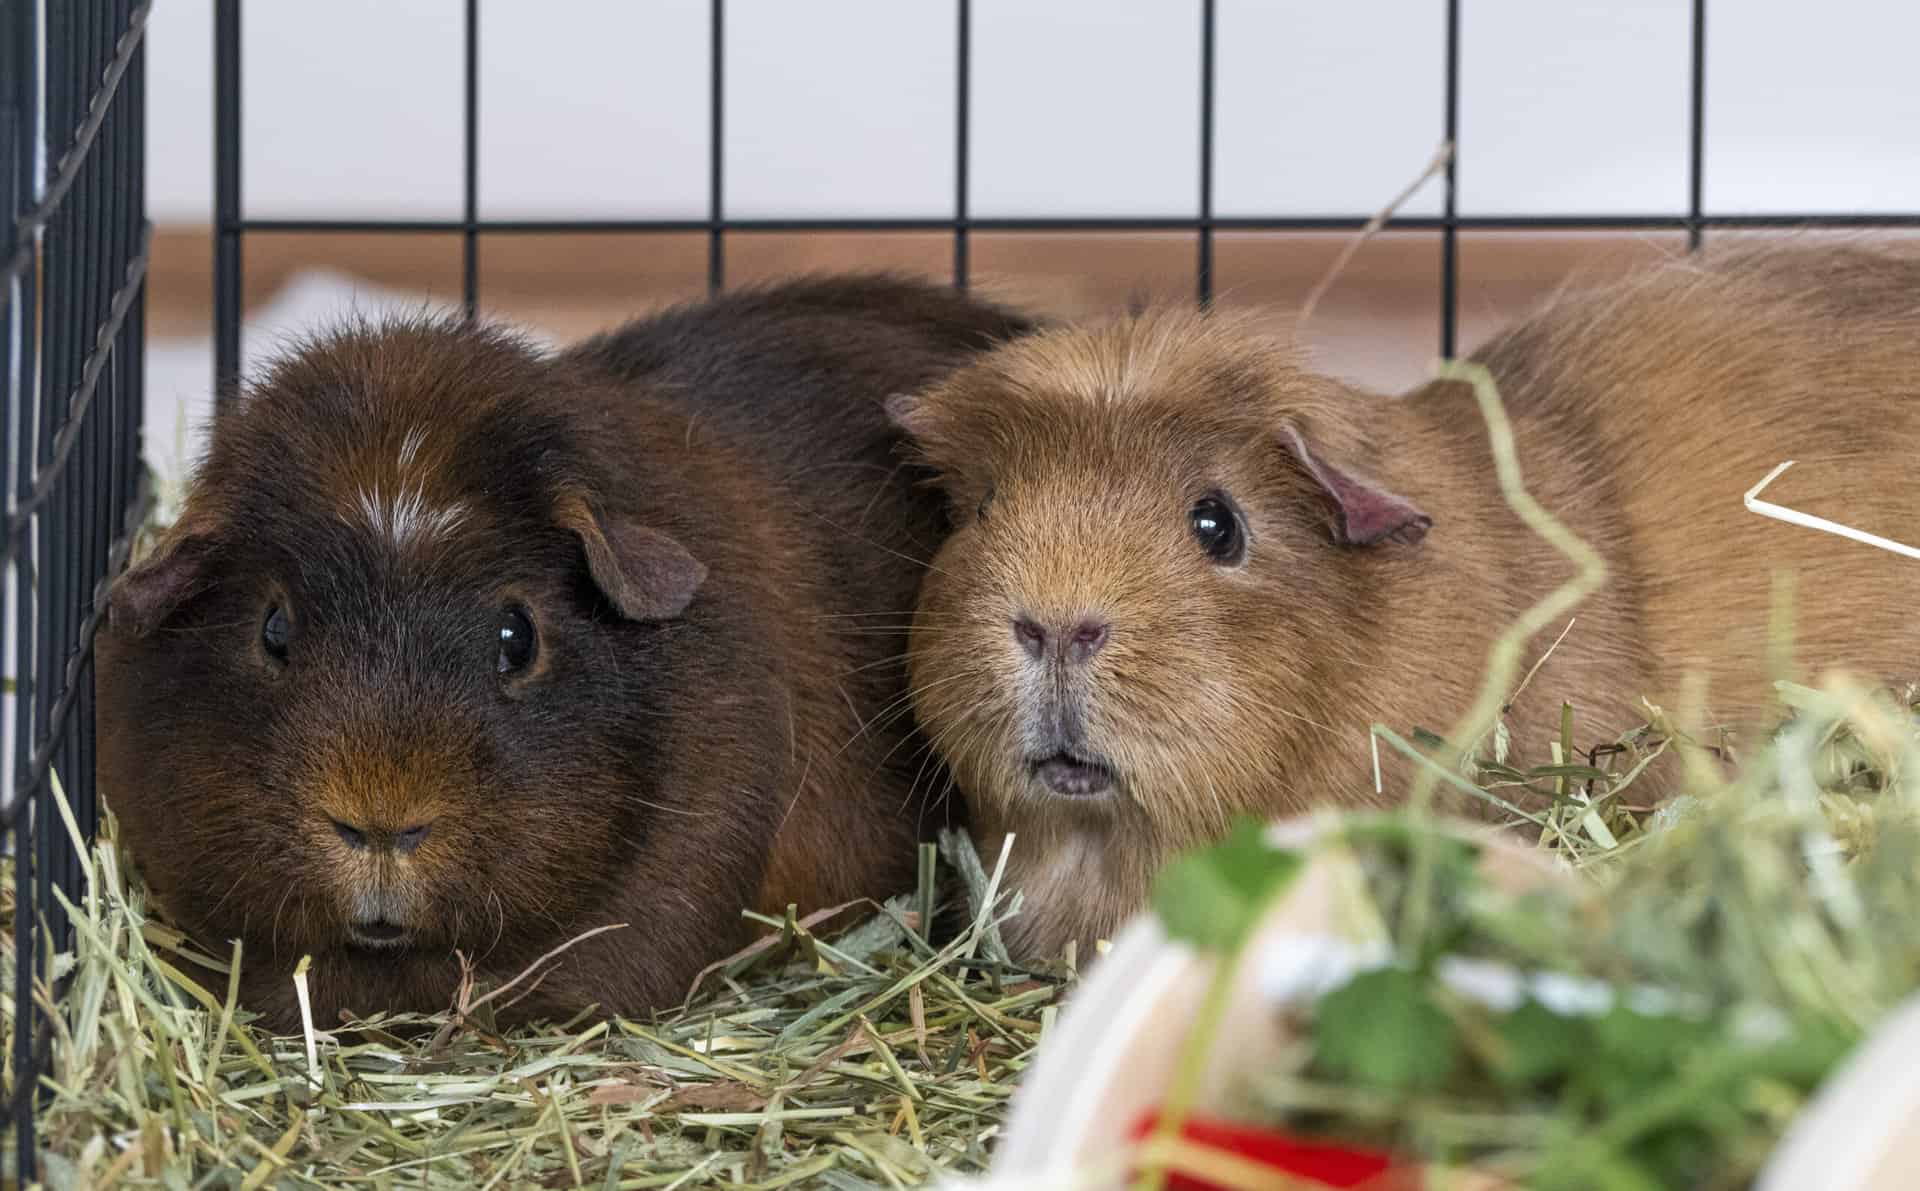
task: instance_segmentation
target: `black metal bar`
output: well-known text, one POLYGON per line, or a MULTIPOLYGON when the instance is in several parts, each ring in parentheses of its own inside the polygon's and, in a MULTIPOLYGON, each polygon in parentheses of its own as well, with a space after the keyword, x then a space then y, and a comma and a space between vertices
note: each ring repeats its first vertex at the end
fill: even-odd
MULTIPOLYGON (((93 536, 89 494, 93 478, 86 466, 88 438, 94 420, 47 401, 42 406, 66 437, 79 464, 61 468, 59 516, 49 522, 57 578, 53 661, 64 670, 56 698, 77 703, 80 692, 71 662, 78 648, 81 612, 90 598, 89 554, 93 536)), ((76 199, 70 210, 66 256, 73 264, 68 354, 78 355, 89 329, 97 325, 106 265, 104 226, 110 199, 101 186, 117 120, 114 107, 108 107, 87 165, 75 183, 76 199)), ((109 3, 80 6, 78 26, 82 71, 75 93, 86 91, 104 68, 100 48, 113 42, 113 29, 106 27, 114 7, 109 3)), ((71 800, 77 782, 80 724, 47 731, 47 750, 71 800)), ((50 876, 53 887, 72 893, 78 882, 78 857, 72 848, 53 843, 50 876)), ((64 949, 69 928, 65 909, 53 898, 45 908, 48 946, 64 949)), ((60 822, 50 781, 40 788, 44 824, 60 822)))
POLYGON ((1445 80, 1444 138, 1449 150, 1445 166, 1443 212, 1441 224, 1442 236, 1440 353, 1442 358, 1452 358, 1455 353, 1458 273, 1458 231, 1461 225, 1457 213, 1457 163, 1460 157, 1458 135, 1460 44, 1459 46, 1460 0, 1445 0, 1447 17, 1445 80))
MULTIPOLYGON (((66 550, 52 554, 52 543, 69 541, 66 490, 23 525, 30 548, 16 555, 27 586, 34 588, 35 622, 31 660, 24 668, 32 683, 17 696, 31 703, 30 730, 16 741, 16 759, 29 758, 16 772, 16 787, 33 798, 31 852, 34 871, 34 903, 42 923, 52 915, 56 867, 55 834, 43 777, 29 762, 47 747, 42 742, 58 742, 49 728, 57 695, 56 664, 65 636, 66 550)), ((34 440, 29 466, 35 479, 49 485, 57 476, 49 466, 58 417, 45 396, 66 387, 76 322, 78 253, 74 241, 77 213, 88 197, 76 173, 71 202, 62 205, 41 234, 43 301, 40 381, 32 424, 20 427, 22 440, 34 440)), ((76 6, 54 5, 46 9, 46 57, 50 74, 45 85, 45 134, 49 152, 62 145, 83 102, 77 82, 88 70, 76 6)), ((50 942, 42 929, 28 961, 37 965, 50 942)), ((81 168, 90 172, 90 158, 81 168)))
POLYGON ((26 266, 26 254, 31 252, 33 235, 48 226, 75 182, 117 94, 126 69, 143 38, 152 0, 145 0, 133 14, 128 28, 116 44, 115 52, 88 104, 88 116, 75 132, 73 141, 64 151, 36 206, 15 219, 20 232, 20 240, 0 274, 0 285, 9 284, 26 266))
MULTIPOLYGON (((480 220, 476 225, 481 234, 645 234, 701 232, 716 228, 729 233, 818 232, 952 232, 956 222, 951 218, 876 217, 868 218, 775 218, 723 220, 697 219, 575 220, 480 220)), ((1691 216, 1681 214, 1572 214, 1481 216, 1456 215, 1451 224, 1462 231, 1685 231, 1691 216)), ((1169 216, 1116 217, 1068 216, 1060 217, 972 217, 966 223, 971 232, 1150 232, 1193 233, 1202 225, 1195 217, 1169 216)), ((1724 228, 1920 228, 1920 213, 1810 213, 1702 215, 1702 226, 1724 228)), ((443 233, 463 231, 465 222, 455 219, 261 219, 241 220, 238 230, 278 233, 443 233)), ((1216 216, 1210 223, 1218 231, 1260 231, 1341 232, 1365 227, 1372 215, 1316 215, 1312 216, 1216 216)), ((1436 231, 1448 226, 1444 216, 1395 216, 1384 225, 1389 231, 1436 231)))
POLYGON ((1202 307, 1209 305, 1213 294, 1214 242, 1213 201, 1216 0, 1202 0, 1201 79, 1199 138, 1199 225, 1197 231, 1197 300, 1202 307))
MULTIPOLYGON (((0 65, 0 85, 7 87, 5 140, 12 151, 6 163, 6 224, 0 235, 9 264, 0 285, 6 293, 9 394, 13 417, 3 429, 8 438, 27 415, 27 380, 37 369, 38 258, 36 236, 14 216, 35 206, 39 176, 36 140, 42 124, 39 5, 13 2, 0 9, 7 21, 0 35, 7 51, 0 65)), ((16 1010, 11 1061, 15 1086, 5 1108, 12 1129, 18 1181, 23 1187, 37 1178, 37 1146, 31 1089, 37 1069, 32 1043, 37 1014, 32 998, 35 951, 34 851, 30 845, 32 790, 15 779, 6 818, 14 865, 14 949, 16 973, 12 993, 16 1010)), ((9 668, 17 678, 14 747, 16 755, 31 751, 28 678, 33 648, 30 595, 23 566, 12 613, 16 616, 15 650, 9 668)), ((4 450, 8 493, 32 477, 27 434, 17 434, 4 450)), ((7 586, 0 582, 0 602, 8 598, 7 586)), ((10 537, 1 549, 12 553, 14 542, 10 537)))
POLYGON ((32 978, 36 965, 34 939, 37 908, 33 900, 32 857, 21 833, 29 826, 24 820, 11 827, 14 846, 14 937, 16 976, 13 991, 16 1009, 13 1045, 13 1064, 16 1086, 7 1111, 13 1116, 19 1185, 29 1185, 37 1175, 37 1149, 30 1074, 38 1069, 33 1052, 34 1024, 38 1016, 32 1008, 32 978))
POLYGON ((45 457, 30 483, 22 476, 23 486, 7 525, 8 541, 26 529, 47 503, 62 475, 73 452, 75 440, 93 402, 101 370, 105 367, 113 347, 112 337, 118 332, 143 289, 150 253, 150 229, 144 229, 140 251, 128 265, 122 288, 116 294, 97 333, 94 348, 82 365, 63 407, 48 401, 45 419, 48 443, 45 457), (56 435, 53 431, 56 410, 66 416, 56 435))
POLYGON ((241 168, 242 124, 240 0, 216 0, 214 39, 215 110, 214 315, 215 359, 213 380, 216 412, 225 408, 237 397, 241 366, 241 328, 243 289, 241 168))
POLYGON ((969 286, 969 204, 971 37, 971 0, 957 0, 955 183, 955 198, 953 236, 953 284, 963 290, 969 286))
POLYGON ((463 154, 464 178, 463 261, 463 302, 465 318, 471 321, 477 316, 478 294, 478 193, 477 167, 479 0, 466 0, 465 31, 463 154))
MULTIPOLYGON (((60 671, 63 678, 62 688, 56 698, 49 693, 46 703, 42 734, 49 737, 48 742, 33 752, 21 773, 47 798, 39 810, 45 813, 35 826, 44 853, 66 839, 66 832, 53 808, 50 789, 43 787, 83 689, 78 677, 91 662, 93 640, 107 612, 103 606, 77 620, 72 630, 75 640, 81 643, 60 671)), ((62 912, 50 902, 41 909, 44 916, 51 917, 62 912)), ((51 692, 51 683, 41 682, 41 689, 51 692)), ((70 882, 65 888, 71 896, 75 885, 70 882)))
POLYGON ((710 133, 709 156, 709 217, 705 225, 708 235, 708 285, 710 293, 718 293, 725 285, 724 239, 726 228, 724 221, 724 0, 710 0, 710 86, 709 109, 710 133))
POLYGON ((1692 53, 1690 86, 1691 100, 1690 107, 1688 247, 1691 252, 1700 248, 1705 225, 1702 214, 1703 206, 1706 13, 1706 0, 1693 0, 1691 29, 1692 53))
POLYGON ((120 354, 139 339, 139 290, 144 277, 144 35, 152 0, 104 0, 82 5, 0 0, 0 188, 6 199, 0 253, 4 260, 6 417, 0 420, 0 486, 12 499, 0 543, 0 561, 12 561, 12 583, 0 586, 0 617, 11 617, 16 640, 6 668, 17 682, 10 798, 0 815, 14 864, 15 1009, 10 1078, 0 1109, 14 1146, 14 1178, 35 1182, 39 1157, 33 1115, 51 1046, 52 1028, 33 996, 45 984, 61 995, 49 960, 66 945, 67 921, 59 897, 78 899, 85 876, 85 857, 65 829, 55 783, 83 836, 92 833, 95 817, 92 644, 103 615, 104 577, 125 560, 130 536, 114 539, 129 497, 143 491, 138 473, 139 353, 120 354))

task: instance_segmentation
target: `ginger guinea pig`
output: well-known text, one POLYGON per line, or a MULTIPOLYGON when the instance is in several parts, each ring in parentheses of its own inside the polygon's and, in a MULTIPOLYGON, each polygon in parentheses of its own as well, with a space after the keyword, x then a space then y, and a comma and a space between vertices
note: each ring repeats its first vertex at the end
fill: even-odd
MULTIPOLYGON (((1008 882, 1029 897, 1009 941, 1041 957, 1104 935, 1143 904, 1152 875, 1173 852, 1217 836, 1237 811, 1271 816, 1374 799, 1368 726, 1450 730, 1476 696, 1493 637, 1571 572, 1570 564, 1513 517, 1498 492, 1485 427, 1467 385, 1437 382, 1403 399, 1379 398, 1305 370, 1291 352, 1226 319, 1185 312, 1154 312, 1100 326, 1046 332, 1007 346, 888 408, 942 477, 957 523, 924 583, 910 654, 916 714, 955 774, 987 854, 1016 832, 1008 882)), ((1519 761, 1545 759, 1562 698, 1574 702, 1582 743, 1602 743, 1644 719, 1642 696, 1676 711, 1687 671, 1704 674, 1711 722, 1752 729, 1778 720, 1766 666, 1772 570, 1799 572, 1797 658, 1804 667, 1846 666, 1874 681, 1914 675, 1920 642, 1912 561, 1745 511, 1741 494, 1783 459, 1799 460, 1769 497, 1908 540, 1920 499, 1920 265, 1869 252, 1777 251, 1683 260, 1593 292, 1564 296, 1478 353, 1500 382, 1530 491, 1603 554, 1611 572, 1508 715, 1519 761)))
POLYGON ((747 940, 742 908, 817 907, 904 889, 927 808, 913 787, 923 761, 904 714, 903 636, 868 632, 873 617, 898 625, 944 528, 939 501, 900 460, 883 397, 930 381, 993 342, 1026 329, 1022 318, 932 285, 857 277, 741 292, 641 321, 550 357, 502 331, 427 320, 345 328, 282 359, 217 424, 177 525, 112 590, 97 679, 102 779, 127 845, 168 914, 218 956, 243 941, 243 1001, 281 1029, 297 1023, 290 969, 309 952, 315 1015, 447 1008, 459 978, 458 949, 494 984, 590 928, 625 923, 566 952, 521 1014, 567 1015, 593 1003, 628 1014, 679 1001, 698 969, 747 940))

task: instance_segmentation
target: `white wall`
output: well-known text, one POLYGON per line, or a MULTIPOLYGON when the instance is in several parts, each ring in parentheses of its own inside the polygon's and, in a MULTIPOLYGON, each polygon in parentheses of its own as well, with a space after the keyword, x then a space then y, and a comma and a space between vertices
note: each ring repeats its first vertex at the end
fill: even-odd
MULTIPOLYGON (((481 212, 484 217, 705 215, 708 9, 704 0, 482 0, 481 212)), ((727 205, 731 215, 945 215, 953 202, 954 5, 948 0, 728 0, 727 205)), ((1189 214, 1197 204, 1198 0, 975 0, 973 214, 1189 214)), ((1684 209, 1689 0, 1464 0, 1460 183, 1463 213, 1672 211, 1684 209)), ((249 216, 453 217, 460 210, 461 4, 453 0, 249 0, 245 7, 245 202, 249 216)), ((1441 136, 1442 0, 1220 0, 1216 206, 1220 214, 1357 213, 1377 208, 1423 165, 1441 136)), ((1920 5, 1903 0, 1710 0, 1707 205, 1711 211, 1920 210, 1920 5)), ((151 27, 149 197, 156 220, 205 220, 211 195, 211 0, 159 0, 151 27)), ((1432 186, 1410 209, 1437 210, 1432 186)))

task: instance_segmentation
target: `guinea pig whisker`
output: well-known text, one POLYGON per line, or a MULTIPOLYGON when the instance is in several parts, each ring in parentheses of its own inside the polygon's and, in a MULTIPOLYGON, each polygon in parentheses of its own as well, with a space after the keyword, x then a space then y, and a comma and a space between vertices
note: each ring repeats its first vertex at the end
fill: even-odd
POLYGON ((969 721, 959 727, 958 733, 948 728, 932 735, 927 746, 931 750, 936 750, 950 760, 975 756, 982 745, 991 746, 1003 737, 1005 725, 983 721, 969 721))
MULTIPOLYGON (((800 775, 794 784, 793 791, 775 829, 776 836, 784 829, 807 786, 807 782, 813 767, 814 758, 810 755, 803 766, 800 775)), ((842 750, 847 746, 842 746, 842 750)))
POLYGON ((699 819, 712 817, 712 812, 696 811, 678 807, 673 807, 636 796, 631 796, 631 800, 637 805, 666 814, 676 815, 687 818, 699 819))
POLYGON ((1296 720, 1321 730, 1335 737, 1341 735, 1333 726, 1298 712, 1285 708, 1245 691, 1235 690, 1232 694, 1232 702, 1239 706, 1296 720))
POLYGON ((482 904, 485 918, 493 919, 494 933, 484 952, 476 957, 476 962, 483 961, 494 953, 504 936, 506 924, 506 911, 497 891, 490 888, 482 904))
MULTIPOLYGON (((937 755, 931 740, 918 749, 919 763, 902 804, 902 808, 910 804, 919 792, 929 764, 933 763, 937 755)), ((951 790, 954 781, 951 770, 947 770, 946 790, 938 797, 944 801, 945 793, 951 790)), ((909 763, 914 759, 911 755, 907 759, 909 763)), ((922 816, 927 811, 923 805, 922 816)))
POLYGON ((236 629, 253 627, 253 620, 249 618, 219 622, 213 622, 197 625, 172 627, 163 625, 163 630, 175 635, 188 636, 212 632, 223 632, 236 629))
MULTIPOLYGON (((904 735, 878 759, 877 765, 883 767, 889 764, 902 747, 916 739, 911 735, 904 735)), ((922 740, 912 752, 908 753, 904 759, 902 764, 911 764, 916 757, 921 757, 933 751, 933 742, 922 740)), ((925 763, 924 758, 922 762, 923 768, 925 763)))
POLYGON ((956 790, 957 783, 951 771, 947 771, 946 778, 939 792, 930 796, 922 801, 916 820, 916 832, 924 835, 927 817, 937 811, 944 811, 956 790))
MULTIPOLYGON (((909 705, 900 708, 888 716, 876 720, 867 726, 871 730, 884 730, 912 714, 913 708, 909 705)), ((911 734, 905 734, 879 759, 879 764, 884 765, 890 762, 900 748, 912 742, 917 738, 911 734)), ((926 751, 932 747, 933 741, 922 741, 915 753, 910 753, 906 760, 910 762, 917 753, 926 751)))
MULTIPOLYGON (((871 514, 876 503, 888 494, 893 482, 909 464, 904 460, 897 463, 891 468, 883 471, 882 482, 875 485, 867 503, 862 509, 859 520, 864 525, 871 514)), ((876 465, 847 464, 848 469, 866 467, 878 471, 883 469, 876 465)))
POLYGON ((229 885, 226 890, 207 912, 205 916, 210 919, 217 917, 222 908, 243 883, 249 879, 259 867, 257 863, 243 869, 229 885))
POLYGON ((874 670, 883 667, 906 665, 910 658, 910 654, 903 652, 884 657, 841 672, 841 677, 846 677, 874 670))
POLYGON ((935 573, 946 574, 944 570, 936 566, 929 560, 918 559, 866 538, 838 524, 823 514, 813 510, 810 515, 816 520, 841 533, 861 544, 880 551, 909 564, 935 573))
POLYGON ((881 618, 890 618, 893 623, 903 625, 937 623, 959 624, 980 623, 982 618, 975 613, 943 613, 920 609, 893 610, 879 610, 845 613, 828 613, 816 614, 812 619, 819 621, 836 621, 847 620, 872 621, 881 618))
POLYGON ((274 954, 278 956, 280 949, 279 943, 280 921, 288 900, 294 894, 295 886, 289 882, 276 906, 270 934, 271 947, 274 954))
MULTIPOLYGON (((968 678, 971 674, 960 674, 950 676, 918 688, 913 688, 886 704, 869 720, 862 724, 860 731, 855 735, 855 739, 876 727, 888 726, 902 715, 911 713, 913 701, 927 691, 948 683, 968 678)), ((851 740, 833 755, 837 756, 853 742, 851 740)))

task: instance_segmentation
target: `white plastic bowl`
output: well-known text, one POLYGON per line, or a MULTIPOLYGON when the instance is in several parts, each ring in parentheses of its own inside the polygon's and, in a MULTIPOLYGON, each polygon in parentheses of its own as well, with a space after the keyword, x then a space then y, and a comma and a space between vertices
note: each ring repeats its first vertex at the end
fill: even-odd
MULTIPOLYGON (((1086 1172, 1110 1166, 1129 1144, 1129 1132, 1163 1098, 1217 961, 1167 937, 1154 916, 1145 912, 1126 925, 1068 1003, 1013 1100, 1008 1126, 995 1159, 995 1177, 1050 1186, 1085 1185, 1086 1172)), ((1203 1112, 1220 1101, 1237 1074, 1277 1060, 1287 1041, 1263 983, 1263 965, 1250 962, 1239 972, 1224 1013, 1217 1046, 1206 1067, 1195 1108, 1203 1112)), ((1252 955, 1296 940, 1336 935, 1333 866, 1311 858, 1287 894, 1258 926, 1250 945, 1252 955)), ((1458 830, 1490 844, 1483 862, 1500 883, 1529 884, 1555 878, 1561 869, 1543 855, 1474 826, 1458 830)), ((1270 828, 1269 839, 1276 847, 1306 847, 1330 820, 1314 818, 1281 821, 1270 828)))
MULTIPOLYGON (((1141 914, 1125 927, 1070 1000, 1015 1096, 990 1179, 971 1185, 978 1191, 1032 1187, 1121 1187, 1127 1172, 1116 1167, 1128 1148, 1130 1131, 1162 1100, 1214 968, 1214 959, 1168 939, 1152 914, 1141 914)), ((1883 1024, 1831 1078, 1786 1135, 1755 1187, 1761 1191, 1914 1191, 1920 1179, 1920 995, 1883 1024)), ((1236 980, 1195 1108, 1202 1112, 1219 1103, 1236 1074, 1275 1060, 1287 1041, 1262 980, 1271 981, 1271 965, 1246 963, 1236 980)), ((1254 950, 1338 936, 1331 865, 1310 860, 1292 889, 1255 931, 1254 950)), ((1501 887, 1518 890, 1566 877, 1565 866, 1514 842, 1462 824, 1458 831, 1484 841, 1483 872, 1501 887)), ((1276 824, 1269 838, 1279 847, 1309 844, 1325 821, 1292 820, 1276 824)))

